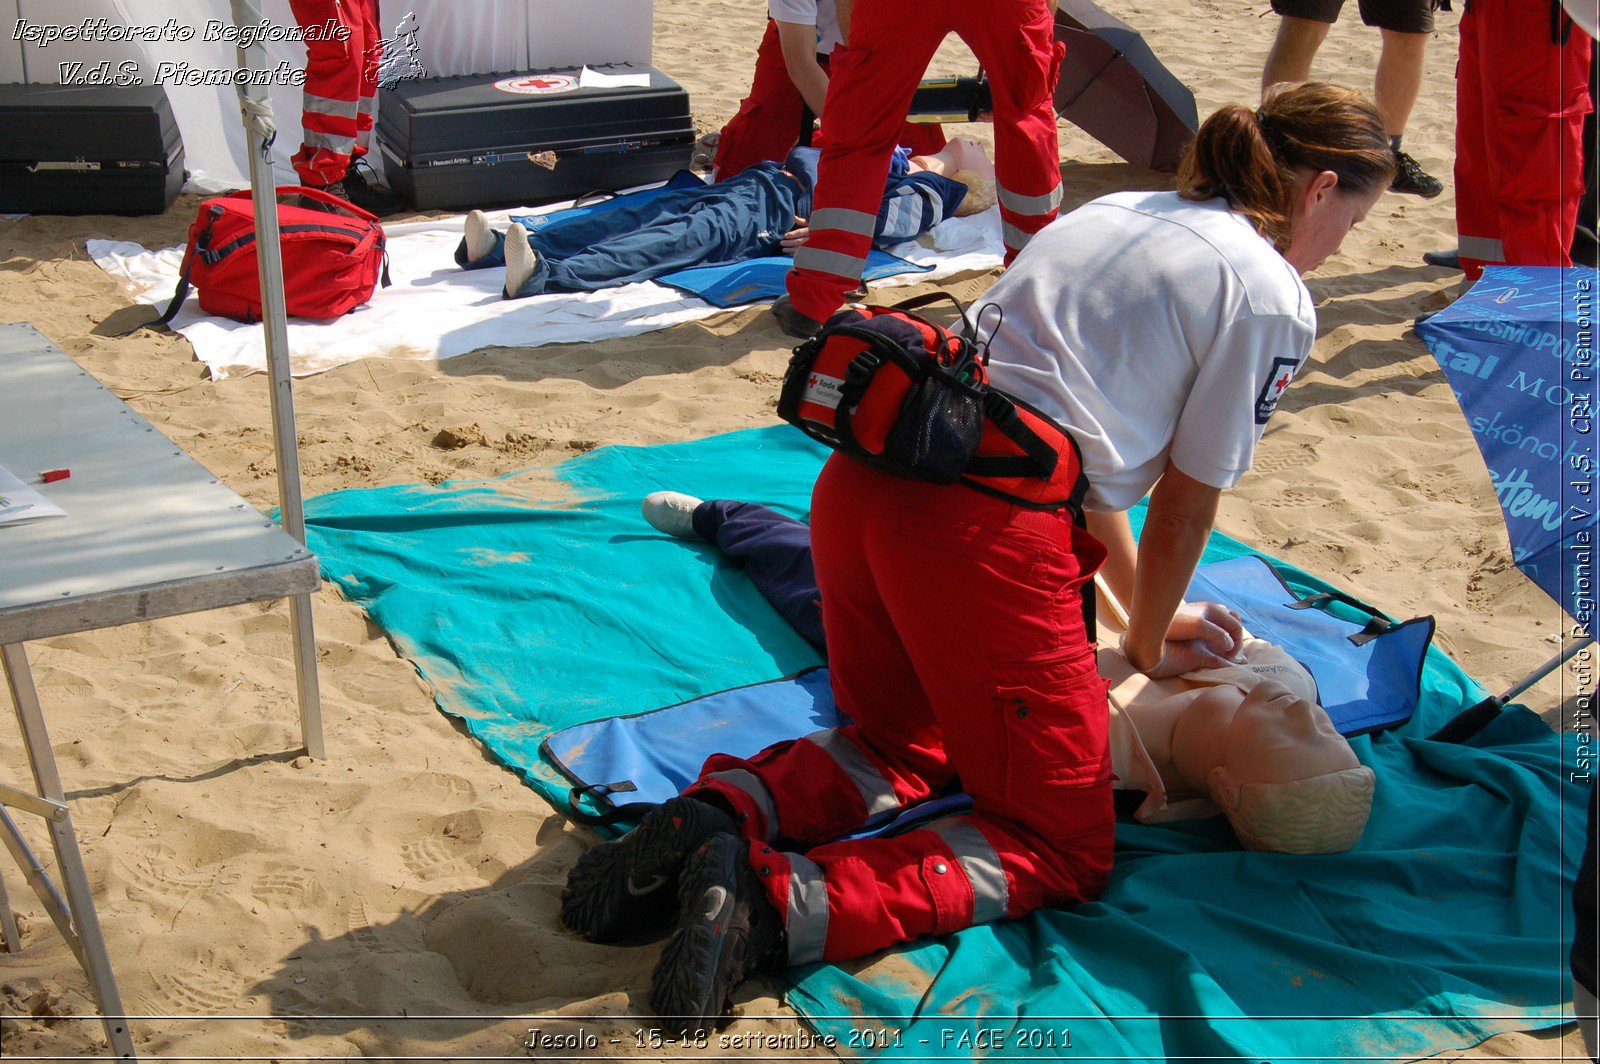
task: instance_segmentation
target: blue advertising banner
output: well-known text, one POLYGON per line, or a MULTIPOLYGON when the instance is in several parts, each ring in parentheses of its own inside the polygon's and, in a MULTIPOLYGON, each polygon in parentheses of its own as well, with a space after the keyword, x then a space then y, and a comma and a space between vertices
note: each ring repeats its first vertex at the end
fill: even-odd
POLYGON ((1514 560, 1518 567, 1590 634, 1596 605, 1594 555, 1600 469, 1595 418, 1595 324, 1596 272, 1591 269, 1492 267, 1459 301, 1416 327, 1451 383, 1489 470, 1507 526, 1514 560))

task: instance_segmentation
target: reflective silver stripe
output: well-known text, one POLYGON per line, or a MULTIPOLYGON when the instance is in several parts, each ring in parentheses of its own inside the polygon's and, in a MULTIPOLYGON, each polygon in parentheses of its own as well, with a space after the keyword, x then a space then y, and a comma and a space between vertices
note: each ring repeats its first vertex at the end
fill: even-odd
POLYGON ((866 262, 866 257, 856 257, 837 252, 818 249, 807 244, 797 249, 794 256, 794 265, 796 269, 808 269, 855 281, 860 281, 866 262))
POLYGON ((358 113, 363 114, 374 114, 376 107, 376 97, 362 96, 358 102, 358 113))
POLYGON ((864 801, 869 819, 880 814, 898 812, 901 806, 890 784, 858 747, 834 728, 818 731, 804 738, 823 750, 856 786, 864 801))
POLYGON ((1006 247, 1019 251, 1026 247, 1034 234, 1029 233, 1008 222, 1002 221, 1003 240, 1006 247))
POLYGON ((709 773, 701 778, 719 780, 745 793, 757 804, 766 826, 765 841, 770 842, 776 838, 778 828, 776 810, 771 796, 767 789, 753 773, 742 769, 731 769, 709 773))
POLYGON ((874 236, 877 216, 846 208, 823 208, 812 211, 809 221, 809 228, 814 231, 825 229, 837 230, 868 237, 874 236))
POLYGON ((1004 919, 1007 913, 1008 887, 999 857, 978 828, 965 818, 953 817, 934 822, 927 828, 940 836, 950 848, 971 886, 974 894, 973 924, 980 924, 1004 919))
POLYGON ((339 100, 318 96, 308 92, 303 95, 303 111, 307 113, 325 114, 338 117, 355 118, 359 112, 358 101, 339 100))
POLYGON ((1026 196, 1010 191, 1002 186, 997 188, 997 197, 1002 207, 1016 214, 1027 216, 1040 216, 1058 208, 1062 202, 1063 194, 1062 188, 1059 184, 1047 194, 1035 196, 1026 196))
POLYGON ((1459 251, 1462 257, 1489 263, 1500 263, 1505 261, 1502 240, 1461 235, 1458 239, 1459 251))
POLYGON ((341 136, 308 130, 304 130, 303 135, 303 143, 306 148, 324 150, 347 155, 353 150, 356 142, 354 136, 341 136))
POLYGON ((799 854, 784 854, 789 861, 788 906, 785 921, 788 954, 787 959, 790 965, 820 961, 823 957, 827 935, 829 916, 825 882, 821 867, 799 854))

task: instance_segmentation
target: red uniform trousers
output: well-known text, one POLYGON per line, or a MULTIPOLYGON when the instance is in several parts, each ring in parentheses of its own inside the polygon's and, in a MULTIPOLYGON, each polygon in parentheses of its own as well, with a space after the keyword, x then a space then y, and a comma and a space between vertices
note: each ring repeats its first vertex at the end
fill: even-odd
POLYGON ((818 479, 813 500, 812 539, 835 697, 854 723, 768 748, 749 760, 714 755, 687 793, 714 791, 742 815, 753 864, 785 921, 789 963, 855 958, 895 943, 1096 897, 1110 874, 1114 830, 1106 689, 1084 628, 1081 593, 1104 558, 1104 548, 1062 512, 1030 511, 960 485, 932 486, 883 474, 847 457, 833 456, 818 479), (901 808, 952 787, 958 779, 975 808, 892 838, 829 841, 893 817, 901 808))
MULTIPOLYGON (((752 87, 737 113, 720 132, 714 167, 719 179, 732 176, 760 161, 782 162, 797 144, 805 103, 788 72, 775 24, 770 18, 758 50, 752 87)), ((919 155, 935 153, 947 143, 941 125, 905 122, 896 141, 919 155)), ((818 57, 824 71, 829 65, 827 57, 818 57)))
POLYGON ((303 144, 291 161, 305 186, 323 186, 342 180, 352 161, 366 154, 374 117, 382 43, 378 0, 289 0, 295 19, 302 29, 318 28, 320 33, 330 23, 349 31, 344 41, 322 32, 322 39, 308 40, 303 99, 303 144))
POLYGON ((1584 116, 1592 109, 1587 93, 1591 40, 1568 22, 1569 39, 1563 45, 1552 35, 1551 0, 1472 0, 1461 20, 1457 83, 1457 157, 1454 171, 1462 266, 1469 280, 1477 280, 1485 265, 1566 266, 1584 184, 1582 138, 1584 116))
POLYGON ((848 43, 834 50, 823 128, 826 133, 808 241, 796 251, 787 286, 794 309, 816 320, 826 320, 861 282, 895 140, 917 85, 938 45, 952 29, 967 43, 989 74, 993 98, 997 186, 1008 264, 1034 233, 1054 219, 1061 200, 1058 140, 1053 98, 1062 50, 1054 38, 1054 23, 1043 0, 859 0, 853 11, 848 43))

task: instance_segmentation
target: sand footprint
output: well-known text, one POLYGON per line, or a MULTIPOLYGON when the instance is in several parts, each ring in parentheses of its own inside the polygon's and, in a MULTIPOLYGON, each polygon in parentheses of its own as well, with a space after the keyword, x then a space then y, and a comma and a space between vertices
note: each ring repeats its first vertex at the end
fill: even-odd
POLYGON ((315 879, 305 871, 291 866, 283 866, 280 870, 268 872, 254 879, 249 888, 252 896, 263 902, 277 907, 290 906, 308 906, 320 895, 315 879))
POLYGON ((158 900, 180 905, 198 893, 213 893, 225 891, 241 882, 241 875, 220 864, 190 870, 185 868, 177 852, 163 846, 146 847, 120 860, 128 872, 127 895, 134 900, 158 900))
POLYGON ((218 966, 215 955, 206 952, 181 970, 152 973, 151 978, 155 985, 155 991, 141 1008, 146 1014, 176 1016, 213 1015, 233 1010, 245 992, 245 982, 232 972, 218 966))
POLYGON ((471 871, 467 862, 455 856, 439 840, 430 838, 402 846, 400 852, 404 865, 420 880, 429 881, 463 875, 471 871))

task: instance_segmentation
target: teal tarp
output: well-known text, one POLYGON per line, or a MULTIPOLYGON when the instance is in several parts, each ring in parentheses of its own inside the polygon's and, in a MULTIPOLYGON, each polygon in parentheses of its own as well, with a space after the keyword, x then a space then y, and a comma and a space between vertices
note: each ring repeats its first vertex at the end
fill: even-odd
MULTIPOLYGON (((1430 650, 1420 708, 1408 727, 1353 741, 1380 778, 1372 819, 1359 847, 1346 855, 1303 857, 1241 852, 1221 819, 1157 826, 1119 823, 1114 881, 1100 901, 908 946, 855 965, 795 969, 790 1002, 844 1054, 922 1059, 1393 1059, 1472 1045, 1496 1032, 1557 1023, 1568 992, 1569 886, 1583 838, 1584 786, 1571 781, 1585 752, 1522 709, 1509 710, 1469 748, 1421 739, 1484 693, 1438 650, 1430 650)), ((638 516, 639 499, 656 488, 761 501, 803 518, 823 452, 791 430, 773 427, 672 446, 603 448, 557 467, 578 501, 553 504, 530 498, 526 478, 336 492, 307 503, 308 534, 326 575, 378 622, 436 690, 437 702, 560 809, 567 788, 537 754, 549 731, 601 717, 639 712, 712 691, 795 672, 818 660, 734 568, 708 549, 657 535, 638 516)), ((1206 560, 1239 555, 1248 548, 1217 535, 1206 560)), ((1304 591, 1330 586, 1283 567, 1304 591)))

